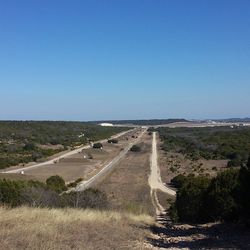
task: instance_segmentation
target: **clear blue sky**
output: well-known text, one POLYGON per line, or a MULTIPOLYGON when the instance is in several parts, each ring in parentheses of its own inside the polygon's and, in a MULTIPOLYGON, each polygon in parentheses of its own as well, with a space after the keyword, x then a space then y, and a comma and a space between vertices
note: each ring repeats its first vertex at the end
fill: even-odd
POLYGON ((250 116, 250 0, 244 0, 128 0, 71 0, 20 0, 0 0, 0 119, 24 119, 83 120, 159 118, 218 118, 250 116))

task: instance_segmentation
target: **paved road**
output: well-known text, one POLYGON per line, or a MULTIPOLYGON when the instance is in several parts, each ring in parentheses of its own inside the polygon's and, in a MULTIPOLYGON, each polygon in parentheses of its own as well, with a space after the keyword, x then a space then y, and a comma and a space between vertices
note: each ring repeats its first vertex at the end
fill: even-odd
POLYGON ((176 194, 176 192, 165 185, 164 184, 161 179, 160 168, 159 170, 158 163, 157 144, 156 136, 156 132, 153 132, 152 145, 151 165, 151 172, 149 178, 149 184, 151 191, 151 196, 153 204, 154 205, 156 209, 156 213, 159 214, 164 212, 164 208, 160 205, 157 195, 157 192, 155 191, 159 190, 170 195, 175 196, 176 194))
MULTIPOLYGON (((41 167, 46 165, 55 164, 61 159, 65 158, 78 153, 82 151, 83 149, 87 149, 91 147, 90 145, 86 145, 66 153, 59 156, 50 160, 40 163, 30 166, 16 169, 12 170, 7 170, 0 172, 3 173, 21 173, 22 171, 26 172, 25 171, 36 168, 41 167)), ((135 129, 130 129, 132 130, 125 131, 115 135, 111 137, 112 139, 117 138, 124 135, 129 132, 130 132, 135 129)), ((104 139, 97 142, 103 143, 108 139, 104 139)))
POLYGON ((143 129, 140 135, 134 140, 122 151, 110 162, 105 166, 94 176, 88 180, 80 183, 79 184, 74 190, 78 191, 82 191, 88 188, 92 185, 101 177, 102 177, 118 163, 128 152, 133 145, 139 142, 139 141, 143 135, 147 130, 147 128, 143 129))

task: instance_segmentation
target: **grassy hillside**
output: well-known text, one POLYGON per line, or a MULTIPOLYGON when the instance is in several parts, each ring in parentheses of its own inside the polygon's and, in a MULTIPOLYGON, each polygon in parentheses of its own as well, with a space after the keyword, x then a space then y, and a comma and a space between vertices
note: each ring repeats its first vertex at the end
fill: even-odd
POLYGON ((148 233, 147 228, 154 222, 151 217, 144 215, 137 216, 129 214, 124 214, 115 212, 88 210, 66 209, 47 209, 22 207, 13 209, 9 209, 1 207, 0 210, 0 243, 1 249, 45 249, 43 250, 70 249, 100 250, 109 249, 146 249, 141 245, 148 233))

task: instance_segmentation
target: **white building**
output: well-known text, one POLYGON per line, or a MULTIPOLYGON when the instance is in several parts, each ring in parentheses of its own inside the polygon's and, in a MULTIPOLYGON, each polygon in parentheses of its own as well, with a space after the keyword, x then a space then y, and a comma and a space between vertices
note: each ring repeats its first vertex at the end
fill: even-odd
POLYGON ((101 123, 99 124, 100 126, 113 127, 113 124, 111 123, 101 123))

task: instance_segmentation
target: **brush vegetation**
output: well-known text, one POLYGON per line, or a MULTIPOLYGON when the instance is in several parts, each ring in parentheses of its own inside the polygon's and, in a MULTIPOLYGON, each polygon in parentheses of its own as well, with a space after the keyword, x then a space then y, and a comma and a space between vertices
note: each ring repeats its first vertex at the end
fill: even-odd
POLYGON ((104 127, 93 124, 80 122, 45 121, 0 121, 0 169, 15 165, 22 164, 34 161, 40 161, 47 157, 69 148, 88 143, 90 141, 94 141, 108 138, 113 135, 128 129, 123 127, 104 127))
POLYGON ((220 173, 215 177, 211 179, 203 176, 195 177, 190 175, 188 176, 179 175, 172 179, 172 184, 178 188, 176 200, 170 208, 170 215, 174 221, 194 223, 200 223, 217 221, 240 222, 250 226, 250 192, 249 194, 250 186, 250 155, 247 164, 239 169, 229 169, 220 173))
POLYGON ((228 166, 231 167, 240 166, 246 163, 249 151, 250 145, 250 128, 238 127, 233 128, 227 127, 214 127, 210 128, 206 127, 207 128, 160 128, 156 129, 159 133, 160 137, 163 142, 162 149, 166 151, 178 152, 184 154, 188 158, 193 160, 197 160, 201 158, 208 159, 229 159, 228 166))
POLYGON ((103 209, 108 207, 107 197, 105 193, 100 191, 96 189, 89 189, 79 192, 72 191, 70 192, 65 192, 67 188, 63 179, 59 176, 51 176, 46 180, 46 184, 38 181, 28 180, 30 181, 16 180, 8 180, 6 179, 0 180, 0 204, 11 207, 24 206, 38 207, 59 208, 69 207, 80 208, 90 208, 103 209))

